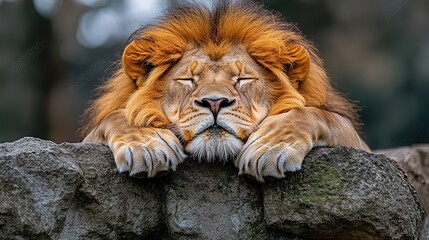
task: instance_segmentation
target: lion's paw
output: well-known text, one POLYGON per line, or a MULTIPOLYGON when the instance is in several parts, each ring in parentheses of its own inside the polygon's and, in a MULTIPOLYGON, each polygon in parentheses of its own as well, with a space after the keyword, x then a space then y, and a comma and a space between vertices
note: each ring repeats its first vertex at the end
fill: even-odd
POLYGON ((187 156, 184 152, 179 140, 170 131, 162 129, 153 130, 145 129, 140 134, 133 133, 122 135, 115 140, 111 145, 117 168, 119 172, 129 172, 130 176, 141 178, 151 178, 157 175, 161 175, 170 171, 171 170, 175 171, 178 164, 182 162, 187 156))
POLYGON ((250 145, 244 148, 238 159, 236 161, 236 165, 239 169, 239 175, 245 174, 254 177, 259 181, 263 182, 265 177, 283 178, 286 171, 300 171, 303 160, 302 154, 298 154, 296 149, 285 143, 280 143, 273 146, 267 145, 250 145))
POLYGON ((295 127, 295 125, 285 121, 285 116, 268 117, 262 124, 260 128, 250 136, 239 155, 235 161, 235 165, 239 168, 239 174, 245 174, 254 177, 259 181, 263 182, 266 177, 283 178, 286 171, 297 171, 301 169, 302 163, 305 157, 314 145, 309 134, 295 127), (282 121, 286 123, 284 125, 280 124, 282 121))

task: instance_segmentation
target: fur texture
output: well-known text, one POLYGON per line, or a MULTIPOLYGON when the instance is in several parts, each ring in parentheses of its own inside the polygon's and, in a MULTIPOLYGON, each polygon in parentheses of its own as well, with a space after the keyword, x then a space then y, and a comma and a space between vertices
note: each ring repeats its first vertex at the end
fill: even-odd
MULTIPOLYGON (((86 141, 108 143, 114 153, 131 142, 148 141, 145 137, 129 137, 130 129, 161 139, 177 138, 189 154, 200 159, 233 158, 242 173, 248 173, 262 180, 263 176, 283 177, 285 170, 298 170, 305 155, 314 145, 333 146, 341 144, 369 150, 356 131, 359 127, 358 119, 353 105, 333 89, 315 49, 291 24, 284 22, 282 18, 251 1, 219 1, 217 5, 210 7, 193 3, 182 3, 170 10, 162 19, 135 32, 130 38, 117 71, 99 90, 99 96, 86 112, 84 131, 86 141), (228 106, 219 112, 218 121, 208 110, 207 96, 216 99, 225 97, 229 100, 219 103, 228 106), (169 129, 162 137, 154 136, 153 129, 169 129), (276 118, 277 125, 270 129, 265 126, 276 118), (208 129, 207 126, 218 124, 222 129, 208 129), (257 142, 267 136, 274 138, 263 143, 257 142), (277 127, 284 131, 284 135, 276 135, 277 127), (261 149, 269 151, 270 155, 265 156, 261 149), (275 159, 271 166, 267 157, 275 159)), ((121 155, 128 156, 136 150, 131 148, 121 155)), ((138 172, 130 167, 122 169, 138 172)))

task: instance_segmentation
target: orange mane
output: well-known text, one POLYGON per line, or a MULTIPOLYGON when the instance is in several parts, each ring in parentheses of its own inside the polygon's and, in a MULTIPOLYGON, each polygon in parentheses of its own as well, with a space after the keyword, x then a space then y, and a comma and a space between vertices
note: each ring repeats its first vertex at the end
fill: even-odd
POLYGON ((138 30, 131 36, 130 40, 123 53, 122 62, 118 70, 111 79, 100 88, 99 98, 95 100, 85 114, 87 123, 84 129, 84 135, 98 125, 107 115, 118 109, 126 109, 127 119, 131 125, 161 127, 170 124, 163 112, 161 106, 163 97, 166 93, 166 83, 164 76, 172 66, 180 60, 183 54, 187 49, 196 47, 205 50, 212 59, 219 59, 229 51, 232 46, 241 46, 245 48, 252 58, 262 66, 267 72, 267 87, 273 103, 270 111, 270 115, 286 112, 292 108, 310 106, 321 108, 346 116, 357 128, 359 124, 352 104, 347 101, 332 89, 325 71, 320 60, 311 44, 297 31, 294 25, 287 23, 280 17, 265 9, 258 4, 250 1, 239 1, 232 3, 220 2, 212 8, 203 5, 184 3, 173 8, 161 19, 155 23, 138 30))

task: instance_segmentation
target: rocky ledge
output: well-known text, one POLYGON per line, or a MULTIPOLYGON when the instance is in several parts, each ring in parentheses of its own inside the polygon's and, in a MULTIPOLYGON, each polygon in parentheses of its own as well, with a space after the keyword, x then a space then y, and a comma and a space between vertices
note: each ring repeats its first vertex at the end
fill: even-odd
POLYGON ((424 216, 422 205, 414 189, 408 182, 404 173, 394 161, 382 155, 371 154, 345 147, 313 149, 306 158, 301 171, 287 174, 286 178, 261 184, 251 179, 237 175, 238 171, 231 163, 202 163, 189 159, 178 167, 177 171, 167 176, 153 179, 134 179, 116 171, 112 155, 107 147, 101 145, 83 144, 60 144, 33 138, 24 138, 15 142, 0 144, 0 239, 418 239, 424 216))

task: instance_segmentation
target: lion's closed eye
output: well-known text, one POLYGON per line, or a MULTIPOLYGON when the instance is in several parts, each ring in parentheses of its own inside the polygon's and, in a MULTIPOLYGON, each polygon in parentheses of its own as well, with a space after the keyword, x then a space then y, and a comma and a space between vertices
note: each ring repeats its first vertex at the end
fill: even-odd
POLYGON ((236 79, 238 80, 236 80, 239 87, 241 87, 245 85, 246 84, 248 84, 256 80, 258 80, 257 78, 253 77, 244 77, 240 78, 240 77, 236 79))
POLYGON ((195 79, 193 78, 185 77, 181 77, 183 78, 179 78, 173 79, 177 82, 190 87, 193 87, 195 83, 195 79))

